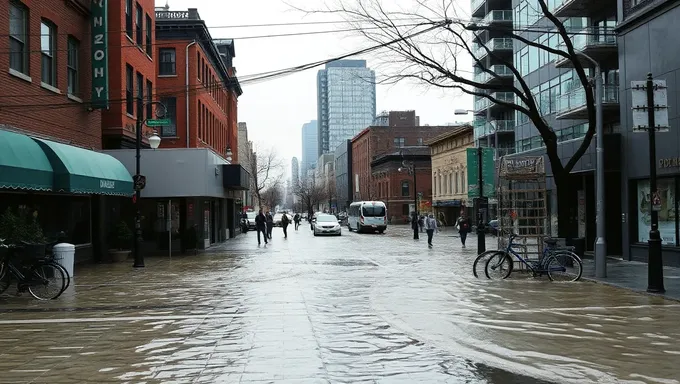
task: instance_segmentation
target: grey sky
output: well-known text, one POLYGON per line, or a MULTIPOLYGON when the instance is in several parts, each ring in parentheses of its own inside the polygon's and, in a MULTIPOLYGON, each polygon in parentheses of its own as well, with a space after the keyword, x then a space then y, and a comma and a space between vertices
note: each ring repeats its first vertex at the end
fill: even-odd
MULTIPOLYGON (((331 20, 343 20, 339 15, 307 15, 292 9, 281 0, 253 0, 241 1, 219 0, 169 0, 170 10, 185 10, 189 8, 197 8, 200 15, 209 27, 212 38, 234 38, 236 51, 235 65, 240 78, 253 74, 291 67, 331 58, 374 45, 353 32, 253 39, 238 39, 243 37, 351 28, 345 24, 335 24, 246 28, 225 28, 229 26, 331 20)), ((249 136, 258 146, 266 148, 274 146, 289 166, 292 156, 301 157, 301 128, 304 123, 316 118, 316 68, 288 76, 255 84, 243 83, 244 93, 239 100, 238 120, 248 123, 249 136)), ((469 120, 469 117, 452 115, 455 108, 472 108, 472 99, 455 92, 429 88, 413 83, 403 83, 390 86, 377 85, 377 111, 414 109, 421 118, 421 123, 433 125, 462 120, 469 120)), ((380 73, 374 53, 355 58, 367 59, 369 67, 375 69, 378 77, 380 73)), ((322 0, 296 0, 295 5, 319 6, 322 0)), ((461 5, 468 11, 469 1, 461 0, 461 5)), ((157 7, 165 5, 166 0, 156 0, 157 7)))

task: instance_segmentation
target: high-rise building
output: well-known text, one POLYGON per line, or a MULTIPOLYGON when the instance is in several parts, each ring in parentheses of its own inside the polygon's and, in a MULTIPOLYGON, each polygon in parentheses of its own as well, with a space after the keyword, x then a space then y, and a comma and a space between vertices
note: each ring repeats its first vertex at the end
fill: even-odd
POLYGON ((312 120, 302 126, 302 153, 301 176, 306 177, 308 171, 314 168, 318 157, 318 153, 317 149, 318 145, 318 125, 316 120, 312 120))
POLYGON ((291 161, 291 181, 294 186, 298 184, 299 180, 300 173, 299 162, 297 157, 293 157, 291 161))
POLYGON ((375 72, 367 67, 365 60, 338 60, 326 64, 325 69, 320 70, 317 75, 317 118, 319 123, 318 130, 318 152, 316 157, 333 152, 344 141, 353 137, 362 130, 371 125, 376 116, 376 95, 375 72))

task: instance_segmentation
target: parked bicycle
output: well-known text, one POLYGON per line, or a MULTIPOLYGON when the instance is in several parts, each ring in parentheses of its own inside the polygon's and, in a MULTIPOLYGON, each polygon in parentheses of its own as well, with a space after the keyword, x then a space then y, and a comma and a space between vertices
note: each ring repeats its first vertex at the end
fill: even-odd
POLYGON ((15 263, 15 257, 21 249, 21 247, 10 247, 6 245, 0 239, 0 247, 5 249, 5 256, 0 259, 0 294, 4 292, 11 284, 13 279, 17 281, 17 291, 20 293, 28 291, 33 297, 39 300, 50 300, 58 298, 66 289, 70 283, 70 277, 64 267, 46 258, 40 258, 29 264, 23 264, 15 263))
POLYGON ((538 260, 525 259, 514 249, 518 246, 524 246, 512 242, 519 236, 512 233, 509 237, 507 248, 504 250, 491 251, 494 253, 487 260, 485 266, 485 274, 487 278, 495 278, 506 279, 513 271, 514 265, 513 256, 531 272, 534 277, 541 276, 545 273, 551 281, 576 281, 581 278, 583 269, 581 258, 569 249, 557 247, 557 239, 545 238, 544 242, 546 246, 543 251, 538 260))

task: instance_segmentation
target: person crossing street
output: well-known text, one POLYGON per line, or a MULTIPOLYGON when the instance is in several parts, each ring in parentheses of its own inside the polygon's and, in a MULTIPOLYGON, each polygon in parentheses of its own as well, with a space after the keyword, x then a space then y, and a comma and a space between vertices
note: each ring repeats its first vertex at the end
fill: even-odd
POLYGON ((430 213, 425 220, 425 229, 427 233, 428 241, 428 247, 432 249, 433 245, 432 242, 435 231, 438 231, 437 224, 437 223, 432 213, 430 213))

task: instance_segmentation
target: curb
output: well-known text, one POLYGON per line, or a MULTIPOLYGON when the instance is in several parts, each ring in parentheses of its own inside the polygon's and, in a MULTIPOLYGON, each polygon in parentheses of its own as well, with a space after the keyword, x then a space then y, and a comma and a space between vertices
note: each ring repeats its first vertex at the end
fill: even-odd
POLYGON ((669 297, 664 294, 660 294, 648 292, 645 290, 643 290, 632 288, 619 284, 596 279, 596 278, 582 276, 581 279, 592 283, 605 285, 613 287, 630 291, 648 296, 655 297, 677 302, 680 302, 680 298, 669 297))

